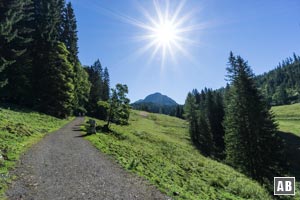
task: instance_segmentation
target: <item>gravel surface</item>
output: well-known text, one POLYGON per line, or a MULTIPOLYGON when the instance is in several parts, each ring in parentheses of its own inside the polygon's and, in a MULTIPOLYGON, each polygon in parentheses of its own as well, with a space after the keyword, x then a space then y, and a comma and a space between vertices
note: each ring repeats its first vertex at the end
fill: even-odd
POLYGON ((106 200, 121 199, 127 200, 138 199, 142 200, 167 199, 171 199, 160 192, 153 186, 143 179, 122 169, 118 164, 109 157, 100 152, 87 141, 80 137, 80 126, 83 122, 84 118, 77 118, 58 131, 48 135, 41 141, 28 150, 22 157, 18 166, 12 173, 18 177, 10 186, 9 190, 6 193, 8 199, 16 200, 20 199, 27 200, 59 200, 66 199, 70 200, 81 199, 106 200))

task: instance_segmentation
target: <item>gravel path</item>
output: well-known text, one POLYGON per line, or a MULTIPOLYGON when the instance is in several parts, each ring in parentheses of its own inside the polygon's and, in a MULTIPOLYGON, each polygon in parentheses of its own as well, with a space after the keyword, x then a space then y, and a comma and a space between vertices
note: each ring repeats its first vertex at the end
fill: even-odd
POLYGON ((48 135, 41 141, 26 152, 21 158, 19 165, 13 173, 18 177, 16 181, 12 183, 6 194, 9 199, 15 200, 20 199, 27 200, 59 200, 66 199, 70 200, 81 199, 106 200, 121 199, 127 200, 138 199, 143 200, 166 199, 170 199, 144 180, 124 170, 115 162, 109 157, 103 154, 96 149, 87 141, 80 137, 80 126, 83 122, 83 118, 76 118, 76 119, 54 133, 48 135))

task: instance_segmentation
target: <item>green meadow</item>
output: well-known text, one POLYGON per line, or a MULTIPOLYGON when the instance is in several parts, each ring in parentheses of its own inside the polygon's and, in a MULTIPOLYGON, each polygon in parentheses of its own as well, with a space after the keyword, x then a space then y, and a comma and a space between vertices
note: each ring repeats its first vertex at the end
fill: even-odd
MULTIPOLYGON (((275 115, 275 118, 279 126, 279 130, 281 131, 280 135, 285 141, 286 158, 289 170, 290 176, 295 176, 298 183, 298 185, 300 185, 300 181, 299 183, 300 177, 300 103, 295 104, 279 106, 276 106, 272 107, 272 110, 275 115)), ((299 192, 298 194, 298 199, 299 197, 299 192)))
MULTIPOLYGON (((164 115, 147 113, 132 110, 128 126, 120 126, 112 124, 110 133, 104 133, 100 132, 93 135, 85 136, 88 140, 103 152, 112 156, 125 168, 130 171, 148 179, 151 183, 174 199, 198 199, 261 199, 265 200, 271 198, 266 190, 256 182, 239 173, 232 168, 206 157, 202 156, 199 152, 190 142, 188 131, 188 125, 186 121, 177 118, 164 115)), ((97 120, 98 125, 103 126, 105 122, 97 120)))
POLYGON ((69 118, 68 120, 63 120, 53 117, 28 110, 22 109, 13 109, 0 107, 0 148, 2 157, 0 160, 0 199, 9 182, 14 178, 8 173, 15 165, 20 155, 32 145, 41 139, 46 134, 53 131, 57 130, 73 118, 69 118))
POLYGON ((300 103, 296 103, 298 104, 286 105, 280 106, 276 106, 272 107, 272 111, 274 112, 276 120, 277 121, 279 125, 279 129, 284 132, 287 132, 292 133, 298 136, 300 136, 300 103))

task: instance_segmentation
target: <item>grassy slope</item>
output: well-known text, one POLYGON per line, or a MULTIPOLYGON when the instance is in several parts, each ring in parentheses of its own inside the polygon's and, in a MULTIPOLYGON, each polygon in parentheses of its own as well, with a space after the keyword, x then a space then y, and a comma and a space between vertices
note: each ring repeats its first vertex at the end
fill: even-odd
POLYGON ((13 177, 10 176, 8 171, 15 165, 21 153, 25 151, 28 147, 36 142, 44 136, 45 134, 56 130, 72 119, 62 120, 42 114, 37 113, 26 110, 11 110, 5 109, 0 107, 0 146, 1 154, 7 155, 8 160, 0 159, 0 199, 9 182, 10 182, 13 177))
MULTIPOLYGON (((285 140, 286 146, 286 154, 287 160, 289 164, 289 171, 291 174, 291 176, 295 176, 298 183, 300 186, 300 181, 299 183, 300 177, 300 103, 296 103, 298 104, 288 105, 278 106, 272 107, 272 111, 274 112, 276 120, 277 121, 279 125, 279 130, 283 132, 279 135, 285 140)), ((298 199, 300 199, 299 196, 299 189, 298 192, 298 199)))
MULTIPOLYGON (((263 199, 265 200, 270 198, 265 190, 255 182, 249 179, 227 166, 202 156, 190 143, 187 122, 173 117, 136 111, 132 111, 129 126, 120 126, 112 125, 112 129, 114 133, 107 134, 99 133, 87 137, 87 139, 103 152, 112 155, 125 168, 144 177, 163 191, 176 199, 263 199), (174 192, 180 194, 174 197, 174 192)), ((98 121, 97 124, 103 124, 103 121, 98 121)))
POLYGON ((298 136, 300 136, 300 103, 296 103, 298 104, 280 106, 276 106, 272 108, 272 110, 274 113, 279 125, 279 129, 284 132, 287 132, 292 133, 298 136))

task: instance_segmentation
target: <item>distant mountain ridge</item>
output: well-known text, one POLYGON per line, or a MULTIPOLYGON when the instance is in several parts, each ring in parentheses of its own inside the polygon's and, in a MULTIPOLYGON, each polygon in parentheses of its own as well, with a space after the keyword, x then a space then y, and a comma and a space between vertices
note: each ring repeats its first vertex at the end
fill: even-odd
POLYGON ((164 106, 174 106, 178 105, 175 101, 166 95, 164 95, 158 92, 156 92, 156 93, 148 95, 145 99, 136 101, 135 103, 134 101, 134 104, 147 103, 152 103, 164 106))
POLYGON ((137 110, 141 110, 154 113, 167 114, 165 115, 175 116, 179 118, 183 118, 183 105, 176 104, 178 103, 169 97, 158 92, 155 93, 147 96, 146 95, 145 99, 141 99, 131 104, 132 108, 137 110))

